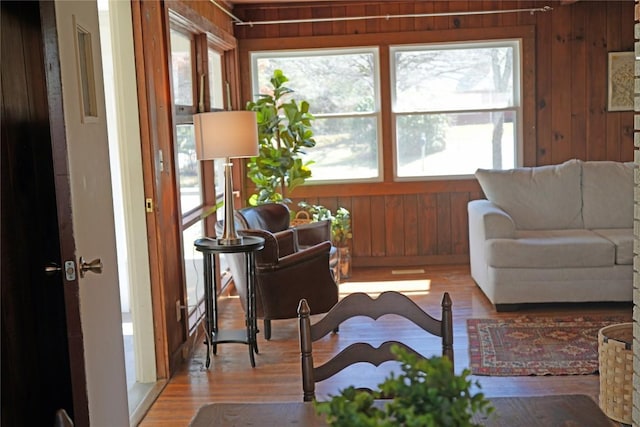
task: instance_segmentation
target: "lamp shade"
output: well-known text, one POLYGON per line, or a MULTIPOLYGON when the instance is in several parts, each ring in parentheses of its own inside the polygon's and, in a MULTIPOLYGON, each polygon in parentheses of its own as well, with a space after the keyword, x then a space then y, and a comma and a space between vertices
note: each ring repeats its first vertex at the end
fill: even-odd
POLYGON ((195 114, 194 119, 196 153, 198 160, 206 160, 218 158, 231 158, 256 156, 258 152, 258 138, 256 113, 252 111, 220 111, 195 114))

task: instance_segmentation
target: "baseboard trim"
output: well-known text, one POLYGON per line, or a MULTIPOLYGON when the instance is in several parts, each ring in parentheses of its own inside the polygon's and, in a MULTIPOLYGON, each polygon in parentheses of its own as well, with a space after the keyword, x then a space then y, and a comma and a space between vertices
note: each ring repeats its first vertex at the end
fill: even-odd
POLYGON ((457 265, 469 263, 469 254, 464 255, 443 255, 421 256, 382 256, 378 257, 374 256, 364 256, 352 257, 352 267, 410 267, 430 265, 457 265))

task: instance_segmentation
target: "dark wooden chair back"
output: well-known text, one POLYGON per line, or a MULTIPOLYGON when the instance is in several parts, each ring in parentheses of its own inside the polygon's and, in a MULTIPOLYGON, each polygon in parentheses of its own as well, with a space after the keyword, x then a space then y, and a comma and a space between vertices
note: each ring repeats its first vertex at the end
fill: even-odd
POLYGON ((393 291, 382 292, 375 300, 365 293, 352 293, 340 301, 316 323, 312 325, 310 319, 310 308, 305 299, 300 300, 298 308, 303 390, 303 401, 315 400, 315 384, 332 376, 349 366, 361 362, 367 362, 375 366, 387 361, 395 360, 395 356, 391 353, 391 347, 396 344, 424 358, 424 356, 408 345, 399 341, 389 340, 376 347, 364 342, 353 343, 325 363, 319 366, 314 365, 312 343, 333 331, 337 331, 341 323, 355 316, 366 316, 374 320, 386 314, 392 314, 408 319, 427 332, 441 338, 442 344, 442 355, 448 357, 454 363, 453 344, 452 302, 448 293, 444 294, 441 305, 441 320, 437 319, 428 314, 406 295, 393 291))

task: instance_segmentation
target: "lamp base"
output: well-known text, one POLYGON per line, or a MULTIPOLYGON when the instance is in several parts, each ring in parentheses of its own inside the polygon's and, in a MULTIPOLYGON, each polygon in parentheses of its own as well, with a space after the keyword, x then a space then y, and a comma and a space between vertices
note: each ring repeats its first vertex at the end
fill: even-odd
POLYGON ((235 219, 233 203, 233 195, 232 170, 231 172, 232 164, 229 158, 226 158, 224 169, 225 180, 224 203, 225 214, 223 232, 222 236, 217 239, 218 245, 227 246, 240 245, 243 241, 242 236, 240 236, 236 233, 235 224, 235 219))
POLYGON ((237 236, 235 237, 221 237, 217 238, 217 241, 218 245, 229 246, 237 245, 241 245, 243 242, 243 237, 241 236, 237 236))

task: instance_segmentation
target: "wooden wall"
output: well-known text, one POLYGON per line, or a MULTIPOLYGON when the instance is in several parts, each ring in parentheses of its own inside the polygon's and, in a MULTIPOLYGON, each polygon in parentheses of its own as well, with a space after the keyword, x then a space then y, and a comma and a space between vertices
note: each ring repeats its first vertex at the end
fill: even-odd
MULTIPOLYGON (((607 112, 607 52, 633 50, 633 1, 581 1, 566 6, 557 1, 494 1, 398 1, 286 4, 250 4, 234 7, 234 14, 245 21, 281 20, 337 17, 525 9, 551 5, 553 11, 531 14, 527 12, 479 15, 365 20, 293 24, 236 26, 234 32, 239 44, 244 99, 250 99, 246 47, 277 40, 290 44, 293 39, 300 46, 330 46, 359 43, 362 38, 382 44, 389 35, 410 39, 415 32, 454 33, 476 29, 478 36, 497 28, 534 28, 535 46, 531 66, 523 71, 533 76, 534 84, 533 99, 524 99, 533 105, 533 113, 525 117, 524 129, 531 129, 534 137, 525 139, 524 164, 528 166, 560 163, 568 159, 629 161, 633 159, 633 112, 607 112)), ((466 205, 469 200, 483 197, 476 180, 425 181, 395 183, 387 169, 383 183, 343 185, 317 185, 296 189, 293 207, 299 199, 333 208, 343 206, 351 210, 353 223, 353 264, 388 266, 464 263, 468 261, 468 238, 466 205)), ((385 169, 391 166, 390 131, 383 132, 383 149, 385 169)), ((389 124, 383 117, 383 127, 389 129, 389 124)))

